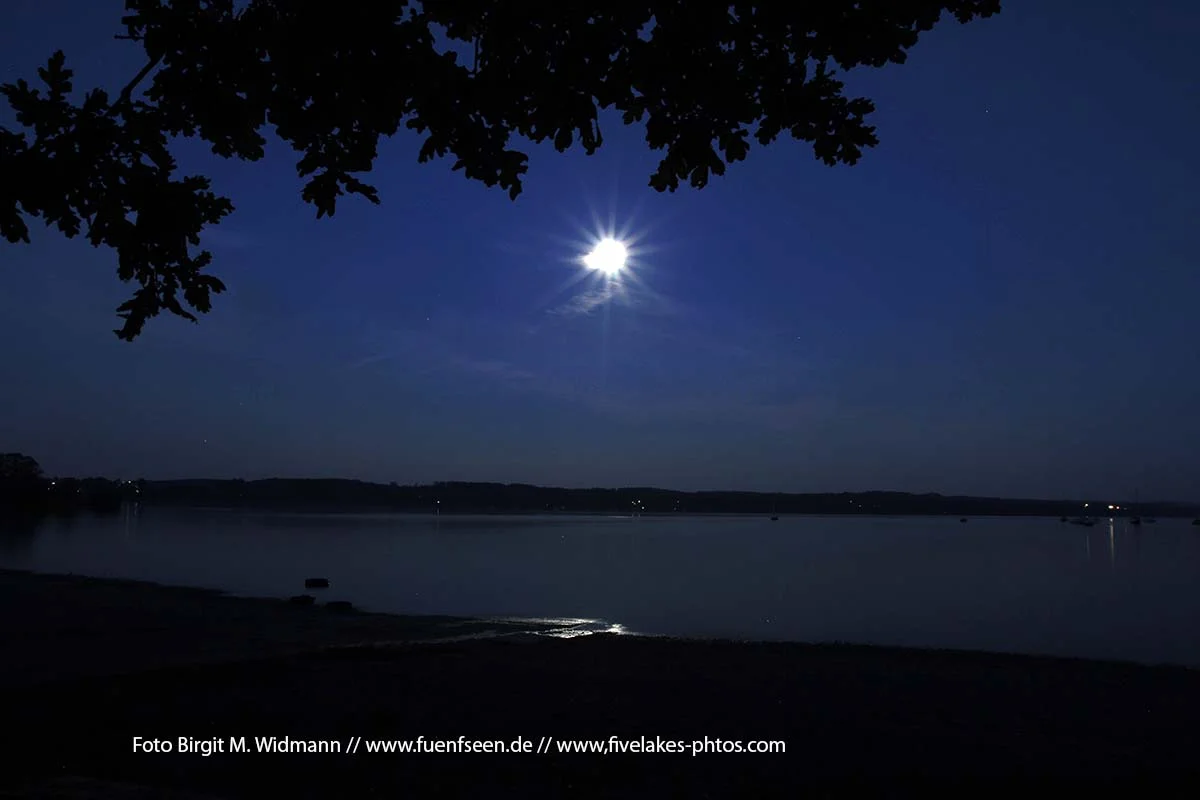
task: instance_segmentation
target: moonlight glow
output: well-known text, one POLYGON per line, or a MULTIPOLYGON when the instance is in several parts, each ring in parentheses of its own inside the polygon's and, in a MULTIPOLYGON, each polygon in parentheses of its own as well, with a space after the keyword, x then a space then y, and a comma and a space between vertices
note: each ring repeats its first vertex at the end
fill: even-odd
POLYGON ((624 267, 627 257, 627 251, 625 246, 614 238, 606 237, 597 243, 593 250, 584 257, 583 262, 590 269, 601 272, 610 277, 616 277, 624 267))

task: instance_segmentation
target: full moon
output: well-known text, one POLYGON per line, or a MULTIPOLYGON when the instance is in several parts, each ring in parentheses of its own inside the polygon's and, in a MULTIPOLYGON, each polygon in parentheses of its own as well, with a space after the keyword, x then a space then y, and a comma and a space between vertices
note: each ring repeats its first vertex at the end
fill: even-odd
POLYGON ((627 250, 622 243, 612 238, 603 238, 583 260, 584 264, 589 268, 603 273, 608 276, 613 277, 619 273, 625 265, 627 257, 627 250))

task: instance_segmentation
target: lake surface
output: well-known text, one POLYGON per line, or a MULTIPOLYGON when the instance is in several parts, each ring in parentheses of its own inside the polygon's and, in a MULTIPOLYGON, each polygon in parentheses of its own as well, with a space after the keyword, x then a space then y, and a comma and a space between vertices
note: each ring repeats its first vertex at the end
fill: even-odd
POLYGON ((1164 520, 1138 529, 1118 520, 1084 528, 1036 518, 975 518, 964 524, 945 518, 825 517, 707 517, 441 516, 316 514, 146 508, 113 517, 47 521, 35 529, 0 536, 0 567, 150 580, 169 584, 209 587, 249 596, 286 596, 303 592, 304 577, 323 576, 332 580, 324 598, 349 600, 366 609, 386 612, 579 620, 580 628, 701 637, 848 642, 975 649, 1200 665, 1200 531, 1187 520, 1164 520))

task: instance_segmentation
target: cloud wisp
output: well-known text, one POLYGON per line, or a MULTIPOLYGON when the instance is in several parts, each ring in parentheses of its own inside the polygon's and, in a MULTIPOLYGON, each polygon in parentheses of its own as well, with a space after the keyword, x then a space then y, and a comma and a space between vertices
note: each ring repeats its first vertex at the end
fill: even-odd
POLYGON ((567 317, 575 317, 589 314, 598 307, 618 296, 611 286, 605 286, 601 288, 579 293, 563 304, 547 309, 546 313, 554 316, 567 317))
POLYGON ((606 280, 598 286, 593 286, 575 294, 566 301, 546 309, 546 315, 569 318, 587 315, 607 303, 635 310, 641 314, 659 317, 681 317, 687 314, 686 307, 656 291, 645 281, 630 271, 614 280, 606 280))

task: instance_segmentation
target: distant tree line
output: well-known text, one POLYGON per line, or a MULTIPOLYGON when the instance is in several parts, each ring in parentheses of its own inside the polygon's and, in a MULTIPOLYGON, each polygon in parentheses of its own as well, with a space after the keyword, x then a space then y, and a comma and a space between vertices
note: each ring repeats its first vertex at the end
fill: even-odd
MULTIPOLYGON (((666 514, 679 513, 780 514, 991 515, 1076 516, 1083 511, 1083 501, 1007 499, 893 492, 827 493, 682 492, 646 487, 573 489, 497 483, 446 482, 421 485, 382 484, 340 479, 269 479, 252 481, 230 480, 141 481, 141 501, 150 504, 243 508, 317 510, 399 511, 437 513, 623 513, 666 514)), ((1177 504, 1141 505, 1137 513, 1162 516, 1195 516, 1200 507, 1177 504)))
POLYGON ((124 501, 136 498, 138 490, 134 483, 98 478, 47 478, 35 458, 19 453, 2 453, 0 457, 0 513, 35 514, 55 513, 66 514, 81 512, 110 513, 118 511, 124 501))
MULTIPOLYGON (((378 511, 435 513, 787 514, 851 515, 1076 516, 1083 512, 1083 501, 991 498, 875 491, 856 493, 764 493, 723 491, 683 492, 648 487, 571 489, 518 484, 466 482, 442 482, 420 485, 384 484, 342 479, 312 479, 121 481, 102 478, 47 478, 35 459, 19 453, 0 454, 0 511, 26 513, 116 512, 125 502, 151 505, 325 511, 378 511)), ((1160 503, 1140 505, 1132 512, 1123 501, 1119 515, 1200 516, 1200 505, 1160 503)), ((1105 502, 1093 501, 1091 507, 1096 516, 1104 515, 1105 502)))

